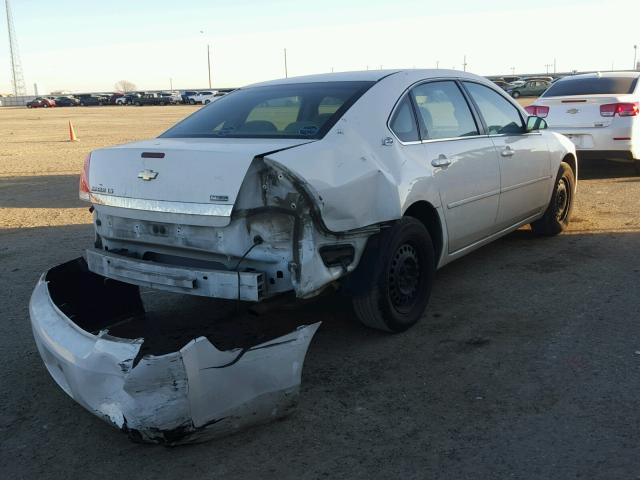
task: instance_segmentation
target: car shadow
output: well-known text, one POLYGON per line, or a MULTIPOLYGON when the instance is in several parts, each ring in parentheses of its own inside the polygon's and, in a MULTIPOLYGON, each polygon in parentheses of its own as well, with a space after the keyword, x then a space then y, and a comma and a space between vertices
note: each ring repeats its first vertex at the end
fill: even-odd
POLYGON ((610 179, 628 177, 637 177, 634 165, 632 163, 622 162, 616 162, 603 159, 583 159, 579 161, 579 171, 578 176, 580 181, 581 180, 610 179))
MULTIPOLYGON (((539 470, 545 478, 552 478, 555 463, 547 469, 529 454, 533 447, 560 461, 568 455, 574 461, 593 444, 593 432, 605 423, 617 429, 604 454, 632 455, 636 425, 628 420, 636 415, 638 381, 633 353, 638 347, 634 309, 640 299, 638 290, 629 287, 638 281, 637 251, 640 244, 640 232, 571 233, 549 238, 535 237, 524 228, 468 255, 438 271, 429 306, 420 323, 404 334, 392 335, 364 328, 356 320, 347 298, 333 292, 306 303, 274 305, 256 314, 243 305, 239 317, 254 316, 266 325, 289 317, 306 324, 322 321, 304 363, 300 402, 296 413, 284 420, 216 441, 170 452, 127 443, 127 438, 75 404, 51 380, 40 359, 30 332, 27 304, 36 279, 46 269, 81 255, 92 244, 92 225, 64 226, 0 230, 0 290, 4 295, 0 345, 4 362, 3 381, 11 386, 4 398, 3 427, 10 431, 3 445, 5 456, 19 457, 28 444, 29 461, 21 472, 30 478, 49 465, 53 453, 59 465, 76 464, 78 450, 103 466, 107 475, 142 470, 152 463, 161 471, 169 471, 177 460, 197 471, 221 473, 237 468, 242 458, 242 473, 270 471, 277 477, 301 477, 329 472, 335 477, 350 477, 339 456, 353 445, 366 445, 366 450, 349 453, 363 459, 384 459, 398 467, 389 454, 389 445, 399 444, 398 456, 403 456, 408 445, 417 445, 411 454, 412 467, 437 476, 433 468, 463 468, 490 479, 506 455, 525 471, 539 470), (282 450, 292 451, 305 462, 283 461, 282 450), (484 458, 456 454, 454 449, 477 452, 484 458), (601 399, 616 397, 615 409, 601 399), (561 418, 566 427, 553 429, 561 418)), ((178 326, 186 319, 212 321, 217 301, 183 296, 163 318, 156 317, 162 330, 172 321, 178 326)))
POLYGON ((84 207, 88 205, 78 199, 78 193, 79 175, 39 175, 35 176, 0 177, 0 208, 67 208, 84 207), (57 192, 52 196, 51 191, 57 192))

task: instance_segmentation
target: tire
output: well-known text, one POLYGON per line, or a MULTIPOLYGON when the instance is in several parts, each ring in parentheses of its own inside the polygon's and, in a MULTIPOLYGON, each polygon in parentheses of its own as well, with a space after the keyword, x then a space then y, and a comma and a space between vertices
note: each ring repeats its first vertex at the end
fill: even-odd
POLYGON ((134 105, 138 106, 142 106, 141 102, 138 101, 134 103, 136 104, 134 105))
POLYGON ((190 98, 189 103, 190 105, 194 105, 196 104, 195 100, 191 99, 190 98))
POLYGON ((435 255, 432 241, 428 231, 419 220, 406 216, 381 234, 379 248, 372 259, 375 263, 369 288, 360 294, 352 297, 353 309, 361 323, 368 327, 394 333, 403 332, 417 323, 427 307, 435 273, 435 255))
POLYGON ((575 176, 570 166, 566 163, 562 162, 559 169, 550 202, 543 216, 531 224, 531 229, 536 235, 549 236, 554 236, 564 231, 568 227, 573 206, 575 186, 575 176))
POLYGON ((512 92, 512 97, 517 99, 517 97, 518 99, 521 95, 519 91, 516 91, 512 92))
POLYGON ((49 108, 49 105, 45 103, 43 104, 43 108, 49 108))
POLYGON ((205 100, 204 104, 206 105, 210 103, 210 100, 205 100))
POLYGON ((27 108, 31 109, 32 107, 33 106, 28 104, 27 107, 27 108))

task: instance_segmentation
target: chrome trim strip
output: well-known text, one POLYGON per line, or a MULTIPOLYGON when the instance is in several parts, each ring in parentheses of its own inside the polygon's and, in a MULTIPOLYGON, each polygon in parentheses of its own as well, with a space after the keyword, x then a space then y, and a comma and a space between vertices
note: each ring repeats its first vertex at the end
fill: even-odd
POLYGON ((478 195, 454 202, 447 204, 447 208, 450 209, 470 203, 476 201, 493 196, 501 194, 500 190, 495 190, 489 192, 478 195))
POLYGON ((457 141, 469 139, 484 138, 488 138, 489 136, 485 134, 480 134, 478 135, 474 135, 455 137, 448 137, 444 138, 432 139, 422 140, 421 144, 422 143, 432 143, 446 141, 457 141))
POLYGON ((141 199, 92 193, 90 196, 90 203, 128 209, 168 213, 172 213, 192 215, 215 216, 230 217, 233 209, 233 205, 223 204, 207 204, 191 202, 184 202, 141 199))
POLYGON ((548 180, 552 178, 551 175, 532 180, 513 185, 506 188, 501 189, 501 193, 505 193, 522 187, 534 184, 539 182, 548 180))

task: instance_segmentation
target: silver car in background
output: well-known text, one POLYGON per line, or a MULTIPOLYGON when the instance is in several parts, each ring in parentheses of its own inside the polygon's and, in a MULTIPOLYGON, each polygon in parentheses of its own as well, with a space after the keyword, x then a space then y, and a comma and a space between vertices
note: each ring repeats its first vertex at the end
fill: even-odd
POLYGON ((544 121, 529 116, 493 83, 471 74, 452 71, 399 71, 342 73, 278 80, 239 89, 189 117, 154 140, 95 150, 87 161, 80 195, 95 206, 96 246, 86 252, 89 270, 109 278, 187 294, 257 302, 292 290, 300 298, 313 297, 335 282, 352 294, 359 319, 369 326, 398 332, 416 323, 426 307, 435 269, 529 222, 537 233, 555 234, 566 228, 576 186, 577 166, 574 147, 565 137, 540 128, 544 121))
MULTIPOLYGON (((224 306, 213 301, 205 314, 173 316, 164 328, 146 310, 139 287, 210 298, 260 302, 287 294, 309 299, 334 286, 352 297, 356 316, 367 326, 391 332, 403 332, 421 319, 428 302, 436 269, 528 223, 536 234, 557 235, 567 227, 576 190, 577 164, 574 145, 564 136, 545 130, 544 120, 530 116, 492 82, 468 73, 440 70, 411 70, 344 73, 278 80, 239 89, 198 110, 156 139, 96 150, 86 160, 80 182, 80 197, 92 204, 96 243, 80 258, 52 268, 41 277, 31 297, 30 314, 36 345, 50 374, 65 391, 87 409, 138 440, 171 444, 199 441, 286 415, 296 403, 305 353, 319 324, 303 325, 305 318, 264 320, 256 317, 258 330, 248 332, 240 315, 219 323, 211 316, 224 306)), ((169 298, 174 309, 182 303, 169 295, 154 295, 169 298)))

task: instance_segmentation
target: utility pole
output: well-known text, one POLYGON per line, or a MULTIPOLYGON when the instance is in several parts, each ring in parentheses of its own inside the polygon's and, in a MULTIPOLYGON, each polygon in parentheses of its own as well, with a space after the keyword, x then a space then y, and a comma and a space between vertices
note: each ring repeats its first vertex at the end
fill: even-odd
POLYGON ((554 58, 553 63, 553 72, 555 76, 556 73, 556 58, 554 58))
POLYGON ((284 48, 284 62, 285 78, 288 78, 288 74, 287 57, 287 50, 288 49, 284 48))
POLYGON ((509 69, 511 69, 512 76, 515 76, 515 67, 513 66, 509 69))
POLYGON ((207 44, 207 55, 208 75, 208 79, 209 89, 213 88, 212 87, 211 76, 211 70, 210 51, 210 46, 211 45, 207 44))
POLYGON ((168 79, 170 80, 170 91, 174 91, 173 90, 172 78, 168 79))
POLYGON ((467 72, 466 71, 467 63, 466 59, 466 55, 464 55, 463 62, 463 71, 467 72))
POLYGON ((439 69, 439 63, 440 63, 438 59, 436 62, 436 69, 439 69))
POLYGON ((637 60, 637 50, 638 44, 634 45, 634 56, 633 69, 634 71, 638 69, 637 60))
POLYGON ((553 65, 551 64, 545 64, 546 69, 546 73, 548 76, 549 72, 549 68, 553 65))

